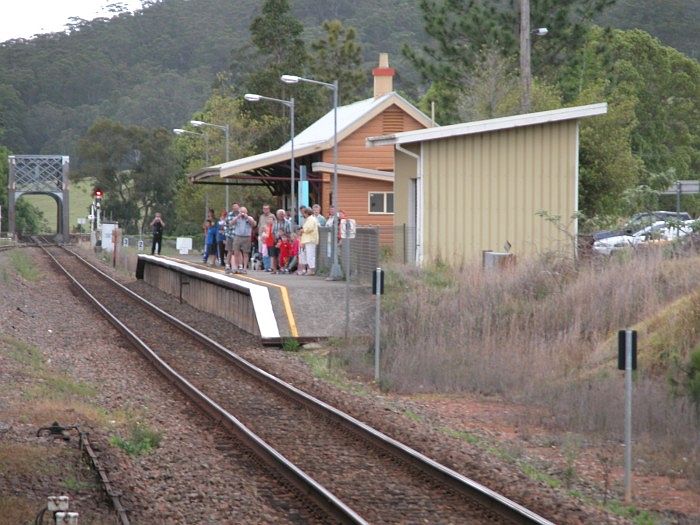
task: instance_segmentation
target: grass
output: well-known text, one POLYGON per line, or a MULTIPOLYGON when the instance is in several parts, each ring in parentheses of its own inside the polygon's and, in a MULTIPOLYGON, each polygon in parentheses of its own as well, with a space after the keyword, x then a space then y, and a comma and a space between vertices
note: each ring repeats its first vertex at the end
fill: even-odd
POLYGON ((422 422, 424 418, 420 415, 410 409, 405 409, 403 413, 403 415, 412 421, 417 422, 422 422))
POLYGON ((96 488, 98 487, 97 483, 93 482, 88 482, 77 479, 74 475, 69 475, 63 482, 63 486, 68 490, 74 492, 79 492, 85 490, 96 488))
POLYGON ((500 442, 491 443, 479 436, 471 432, 453 429, 448 427, 440 427, 439 431, 451 437, 464 441, 485 451, 492 455, 515 465, 528 477, 533 480, 543 483, 552 488, 559 488, 562 484, 558 479, 550 475, 524 459, 519 454, 512 451, 505 447, 500 442))
POLYGON ((616 501, 611 501, 606 506, 606 508, 615 514, 629 519, 636 525, 653 525, 657 523, 657 521, 653 515, 647 511, 639 509, 633 506, 629 506, 616 501))
MULTIPOLYGON (((614 344, 617 329, 639 327, 640 366, 634 383, 635 434, 642 460, 658 473, 679 471, 674 456, 688 458, 680 474, 700 481, 700 442, 700 417, 689 395, 672 391, 668 379, 674 360, 687 368, 688 354, 700 345, 700 256, 689 252, 671 257, 659 250, 636 253, 632 256, 589 261, 574 265, 572 261, 548 256, 520 262, 517 266, 497 272, 485 272, 477 265, 453 270, 441 264, 427 269, 398 266, 389 268, 382 324, 382 373, 387 389, 398 392, 466 392, 500 396, 504 399, 539 407, 545 427, 556 432, 573 432, 606 439, 618 438, 624 412, 621 377, 616 368, 614 344)), ((339 351, 343 366, 370 381, 374 372, 365 347, 347 345, 339 351)), ((573 468, 568 473, 570 480, 577 476, 573 468)))
POLYGON ((43 355, 39 349, 29 344, 0 333, 0 339, 8 348, 7 355, 15 361, 25 366, 30 375, 34 380, 34 384, 25 393, 25 397, 29 399, 54 399, 58 400, 75 399, 89 399, 96 395, 96 388, 87 383, 75 380, 60 371, 48 370, 45 365, 43 355))
POLYGON ((0 515, 2 523, 11 524, 33 523, 33 519, 39 510, 36 506, 34 502, 28 499, 0 494, 0 515))
MULTIPOLYGON (((92 195, 93 183, 89 181, 82 181, 78 183, 71 183, 69 190, 69 223, 71 230, 77 225, 77 219, 80 217, 87 217, 88 213, 88 208, 92 202, 92 195)), ((50 230, 57 231, 57 205, 55 200, 47 195, 28 195, 21 197, 35 206, 42 212, 50 230)))
POLYGON ((368 395, 368 391, 359 383, 350 381, 345 371, 343 362, 337 357, 331 354, 330 359, 330 369, 329 366, 329 356, 315 351, 306 351, 302 350, 299 355, 309 367, 313 376, 329 383, 341 390, 352 394, 364 397, 368 395))
POLYGON ((12 265, 16 272, 26 281, 37 281, 41 276, 41 274, 36 267, 32 258, 28 256, 24 250, 12 250, 9 256, 12 265))
POLYGON ((291 338, 283 338, 282 349, 287 352, 296 352, 301 349, 301 345, 298 340, 291 338))
POLYGON ((56 453, 50 449, 33 445, 14 443, 2 443, 0 446, 0 471, 3 475, 8 477, 19 476, 27 476, 33 474, 37 474, 48 466, 48 460, 56 453))
POLYGON ((22 341, 5 334, 0 334, 0 341, 6 345, 8 349, 7 354, 10 358, 17 362, 30 368, 32 371, 37 372, 43 369, 44 363, 43 355, 39 349, 22 341))
POLYGON ((151 429, 143 423, 137 421, 130 425, 127 438, 117 435, 111 436, 109 440, 110 444, 121 449, 129 455, 136 456, 145 454, 158 447, 162 438, 162 433, 151 429))

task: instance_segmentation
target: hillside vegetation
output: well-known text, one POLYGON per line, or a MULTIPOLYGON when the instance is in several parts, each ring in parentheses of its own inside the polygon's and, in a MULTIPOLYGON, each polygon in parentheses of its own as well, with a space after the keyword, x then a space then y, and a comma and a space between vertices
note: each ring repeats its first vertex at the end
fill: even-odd
MULTIPOLYGON (((44 34, 30 40, 9 41, 0 45, 0 126, 5 128, 0 140, 15 153, 75 154, 75 143, 98 116, 105 116, 126 124, 172 128, 187 120, 207 99, 218 72, 229 71, 233 50, 247 46, 250 23, 258 13, 260 2, 255 0, 167 0, 144 2, 144 9, 133 14, 125 13, 108 20, 74 21, 68 33, 44 34)), ((357 29, 367 67, 375 63, 378 51, 388 51, 398 72, 397 86, 416 97, 421 90, 417 73, 400 52, 404 44, 420 44, 426 41, 421 10, 417 1, 387 0, 380 3, 372 0, 295 0, 291 6, 305 27, 305 40, 319 37, 321 21, 336 18, 357 29)), ((675 0, 665 2, 621 0, 599 19, 616 27, 640 27, 692 57, 698 57, 698 2, 675 0)), ((234 85, 245 72, 246 63, 234 63, 231 72, 234 85)))

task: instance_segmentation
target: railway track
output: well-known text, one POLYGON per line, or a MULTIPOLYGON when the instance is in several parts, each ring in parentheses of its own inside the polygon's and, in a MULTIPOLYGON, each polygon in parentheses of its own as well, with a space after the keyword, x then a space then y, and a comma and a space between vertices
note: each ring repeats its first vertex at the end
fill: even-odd
POLYGON ((547 520, 481 485, 433 461, 419 453, 254 366, 226 348, 144 300, 74 253, 62 247, 42 247, 52 260, 95 304, 108 319, 169 379, 213 418, 245 444, 276 473, 309 499, 333 521, 348 523, 526 523, 549 524, 547 520))

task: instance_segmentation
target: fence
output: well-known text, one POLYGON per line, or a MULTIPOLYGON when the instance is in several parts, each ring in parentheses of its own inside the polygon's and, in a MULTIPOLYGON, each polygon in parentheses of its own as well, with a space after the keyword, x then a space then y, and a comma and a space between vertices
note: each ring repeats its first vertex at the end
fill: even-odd
MULTIPOLYGON (((355 239, 343 239, 338 248, 338 260, 344 273, 346 264, 343 243, 349 243, 349 259, 350 279, 365 282, 371 281, 372 273, 380 264, 379 227, 363 227, 357 226, 355 239)), ((317 261, 317 270, 323 274, 329 274, 332 264, 331 254, 332 228, 319 227, 319 243, 317 261)))

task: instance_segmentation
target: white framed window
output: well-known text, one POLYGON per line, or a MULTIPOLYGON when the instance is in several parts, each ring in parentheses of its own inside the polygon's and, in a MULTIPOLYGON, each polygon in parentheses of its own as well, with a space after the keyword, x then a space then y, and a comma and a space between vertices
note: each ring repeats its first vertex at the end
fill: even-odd
POLYGON ((368 210, 369 214, 394 214, 394 192, 368 192, 368 210))

